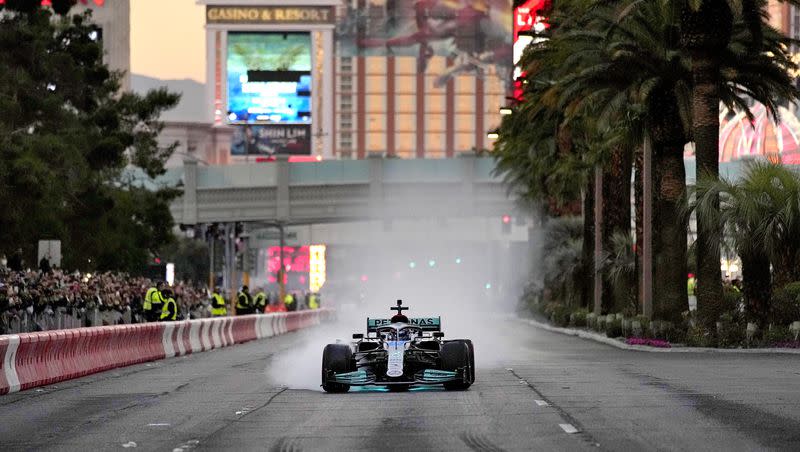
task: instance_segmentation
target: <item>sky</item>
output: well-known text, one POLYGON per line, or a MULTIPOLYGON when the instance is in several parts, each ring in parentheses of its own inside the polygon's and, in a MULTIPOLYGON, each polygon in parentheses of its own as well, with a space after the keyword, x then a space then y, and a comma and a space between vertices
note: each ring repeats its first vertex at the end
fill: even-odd
POLYGON ((192 79, 201 83, 205 82, 205 50, 204 5, 196 5, 196 0, 131 0, 131 73, 163 79, 192 79))

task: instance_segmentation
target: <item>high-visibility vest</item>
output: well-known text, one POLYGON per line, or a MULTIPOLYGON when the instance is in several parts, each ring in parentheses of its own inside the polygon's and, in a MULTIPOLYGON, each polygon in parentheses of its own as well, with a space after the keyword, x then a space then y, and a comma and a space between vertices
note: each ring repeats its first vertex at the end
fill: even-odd
POLYGON ((227 316, 227 310, 224 299, 221 295, 217 293, 212 293, 212 305, 211 312, 212 316, 216 317, 227 316))
POLYGON ((696 280, 693 276, 692 278, 688 278, 687 283, 687 291, 689 296, 693 296, 695 293, 696 280))
POLYGON ((251 300, 249 295, 243 292, 239 292, 237 296, 237 304, 236 306, 237 310, 247 310, 251 305, 251 300))
POLYGON ((177 304, 173 298, 167 298, 163 304, 161 314, 160 321, 173 321, 177 320, 177 304))
POLYGON ((152 309, 152 300, 154 295, 158 293, 158 289, 154 287, 152 287, 147 290, 144 300, 143 305, 143 310, 148 311, 152 309))
POLYGON ((255 296, 254 301, 254 305, 262 312, 266 305, 266 295, 264 292, 260 292, 255 296))
POLYGON ((313 294, 312 293, 309 297, 309 308, 312 309, 318 309, 319 305, 317 300, 317 296, 313 294))
POLYGON ((285 298, 284 299, 284 304, 288 306, 289 305, 293 304, 295 301, 294 297, 290 294, 286 294, 285 298))

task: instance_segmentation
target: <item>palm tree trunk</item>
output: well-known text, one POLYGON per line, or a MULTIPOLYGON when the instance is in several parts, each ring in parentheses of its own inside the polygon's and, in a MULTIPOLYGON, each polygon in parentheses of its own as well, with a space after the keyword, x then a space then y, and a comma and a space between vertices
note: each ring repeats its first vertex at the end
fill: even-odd
POLYGON ((680 322, 682 312, 688 310, 687 277, 687 252, 686 189, 686 181, 683 154, 685 135, 681 122, 676 98, 669 88, 663 91, 654 93, 650 108, 657 113, 650 126, 650 134, 653 146, 653 273, 653 318, 675 322, 680 322))
MULTIPOLYGON (((719 55, 729 44, 732 32, 734 16, 727 0, 703 0, 697 11, 685 0, 681 6, 680 32, 682 45, 690 55, 693 81, 692 132, 696 150, 697 178, 708 177, 719 179, 719 90, 720 68, 719 55)), ((696 257, 697 263, 697 283, 698 313, 701 321, 708 327, 713 326, 720 314, 723 304, 722 277, 720 267, 720 254, 718 244, 722 237, 721 227, 698 218, 696 257)))
POLYGON ((771 295, 770 264, 768 256, 763 253, 741 253, 743 284, 743 294, 745 305, 745 311, 749 319, 757 321, 761 326, 765 325, 769 311, 771 295))
MULTIPOLYGON (((696 152, 697 172, 698 179, 703 177, 715 179, 719 179, 719 95, 717 83, 719 68, 715 58, 695 51, 692 56, 692 71, 695 84, 693 90, 693 132, 696 152)), ((698 313, 701 320, 707 326, 716 322, 723 308, 723 299, 722 278, 720 266, 720 253, 718 244, 722 238, 722 230, 720 226, 698 218, 697 225, 697 284, 696 293, 698 300, 698 313)), ((717 199, 714 203, 715 210, 720 207, 717 199)))
MULTIPOLYGON (((602 238, 604 252, 610 252, 613 248, 613 236, 618 233, 629 234, 631 222, 630 189, 632 158, 630 150, 621 145, 612 150, 609 162, 604 169, 603 178, 603 222, 602 238)), ((627 299, 618 299, 617 295, 635 290, 635 286, 615 291, 612 282, 604 275, 604 281, 602 295, 602 312, 621 312, 627 305, 627 299)))
POLYGON ((585 274, 580 289, 580 299, 581 307, 586 308, 592 306, 593 301, 594 281, 593 277, 594 271, 594 261, 593 257, 594 245, 594 177, 590 176, 584 191, 583 208, 583 229, 582 252, 582 266, 585 274))
POLYGON ((654 318, 678 323, 681 319, 682 312, 688 310, 688 300, 686 280, 687 276, 687 224, 685 220, 685 170, 683 160, 682 146, 674 144, 654 143, 654 205, 653 244, 654 254, 653 307, 654 318))
MULTIPOLYGON (((644 154, 642 147, 638 147, 635 152, 634 163, 634 195, 635 217, 635 274, 640 276, 642 267, 643 226, 643 179, 642 175, 644 154)), ((636 281, 637 307, 641 314, 644 301, 641 298, 641 278, 637 277, 636 281)))

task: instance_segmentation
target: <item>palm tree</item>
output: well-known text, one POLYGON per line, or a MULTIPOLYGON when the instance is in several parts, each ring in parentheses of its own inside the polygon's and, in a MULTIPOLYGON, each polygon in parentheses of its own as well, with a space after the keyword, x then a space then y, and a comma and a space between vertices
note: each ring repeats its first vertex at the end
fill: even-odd
MULTIPOLYGON (((720 88, 724 84, 725 54, 734 38, 737 21, 748 34, 746 47, 750 54, 759 54, 764 43, 763 34, 770 31, 765 19, 767 0, 681 0, 680 5, 680 35, 681 43, 691 62, 692 82, 692 136, 694 141, 698 175, 719 179, 719 103, 725 100, 720 88)), ((696 291, 700 313, 707 323, 715 320, 723 300, 722 281, 719 263, 721 258, 716 244, 721 234, 720 226, 710 221, 698 221, 697 240, 697 252, 698 282, 696 291)), ((711 203, 709 213, 713 212, 715 204, 711 203)), ((800 3, 795 0, 786 0, 794 4, 800 3)))
MULTIPOLYGON (((655 262, 654 314, 659 318, 676 321, 688 306, 685 284, 686 250, 686 221, 682 213, 685 200, 685 175, 683 165, 683 147, 686 140, 685 127, 688 72, 678 50, 676 40, 670 36, 672 10, 668 2, 650 2, 640 5, 620 20, 616 11, 609 7, 596 7, 588 12, 590 26, 564 33, 561 45, 570 48, 571 59, 566 63, 573 71, 560 82, 566 86, 561 103, 570 114, 598 116, 606 122, 617 125, 623 142, 627 143, 628 152, 641 144, 646 129, 653 141, 655 176, 654 256, 655 262)), ((630 192, 628 187, 625 205, 629 203, 630 192)))
POLYGON ((565 216, 554 220, 549 223, 543 253, 543 263, 545 287, 550 297, 562 300, 569 306, 576 306, 580 301, 580 282, 589 269, 584 268, 581 256, 582 241, 581 237, 582 231, 582 220, 577 217, 565 216))
POLYGON ((765 323, 769 312, 772 289, 782 287, 789 282, 798 280, 800 273, 798 266, 800 255, 800 175, 781 165, 767 161, 756 161, 748 165, 741 180, 736 182, 706 177, 698 181, 694 206, 700 219, 721 224, 732 241, 734 249, 742 260, 743 290, 747 315, 753 320, 765 323), (773 275, 769 272, 772 263, 773 275))

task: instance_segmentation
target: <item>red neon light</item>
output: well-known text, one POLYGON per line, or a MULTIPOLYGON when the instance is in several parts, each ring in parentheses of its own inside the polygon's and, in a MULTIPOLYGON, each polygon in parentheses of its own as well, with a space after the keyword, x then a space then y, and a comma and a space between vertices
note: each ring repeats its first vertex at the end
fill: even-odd
MULTIPOLYGON (((520 31, 529 31, 533 29, 536 22, 544 22, 544 13, 550 8, 551 0, 529 0, 514 10, 514 22, 513 27, 515 43, 520 31)), ((546 27, 550 25, 545 24, 546 27)))

